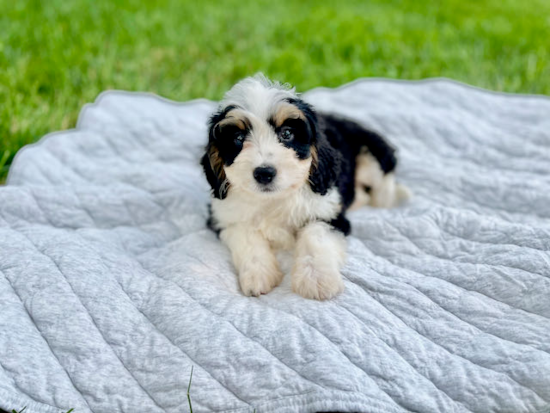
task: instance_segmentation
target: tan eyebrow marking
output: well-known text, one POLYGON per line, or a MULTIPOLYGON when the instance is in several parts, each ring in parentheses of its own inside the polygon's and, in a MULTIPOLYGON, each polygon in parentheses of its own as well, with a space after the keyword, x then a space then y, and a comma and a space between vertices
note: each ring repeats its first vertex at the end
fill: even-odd
POLYGON ((237 109, 233 109, 227 113, 225 118, 221 121, 219 123, 220 126, 224 126, 227 125, 232 124, 236 125, 239 129, 243 130, 250 129, 251 125, 244 111, 237 109))
POLYGON ((287 119, 300 119, 305 120, 305 116, 302 111, 295 106, 289 103, 283 103, 279 105, 273 117, 274 122, 276 127, 280 127, 287 119))

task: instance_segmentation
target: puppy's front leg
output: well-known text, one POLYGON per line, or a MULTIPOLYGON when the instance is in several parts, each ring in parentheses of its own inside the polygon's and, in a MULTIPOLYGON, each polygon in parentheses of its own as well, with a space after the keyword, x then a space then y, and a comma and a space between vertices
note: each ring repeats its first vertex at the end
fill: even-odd
POLYGON ((268 241, 264 238, 260 232, 249 226, 237 224, 229 227, 220 232, 220 239, 228 246, 232 254, 234 264, 238 273, 239 281, 242 292, 248 296, 258 296, 269 292, 282 281, 283 275, 279 269, 277 261, 268 241))
POLYGON ((343 234, 333 229, 329 224, 322 222, 313 222, 301 229, 297 236, 295 260, 292 272, 292 290, 306 298, 322 300, 331 298, 343 291, 344 286, 340 270, 345 261, 346 253, 346 241, 343 234))

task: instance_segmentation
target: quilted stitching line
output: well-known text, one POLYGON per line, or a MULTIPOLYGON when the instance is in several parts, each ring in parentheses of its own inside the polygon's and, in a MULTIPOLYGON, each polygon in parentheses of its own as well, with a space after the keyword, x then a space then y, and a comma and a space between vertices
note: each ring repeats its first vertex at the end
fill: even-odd
POLYGON ((94 132, 94 136, 98 136, 102 137, 104 142, 109 146, 111 150, 116 157, 122 159, 126 164, 130 163, 130 162, 118 149, 115 145, 109 138, 108 136, 104 135, 98 135, 94 132))
POLYGON ((14 376, 9 374, 9 370, 4 366, 1 360, 0 361, 0 367, 6 374, 11 380, 12 385, 22 394, 24 395, 33 401, 37 403, 41 403, 21 389, 17 383, 13 378, 13 377, 14 376))
MULTIPOLYGON (((535 171, 527 169, 507 168, 500 167, 496 165, 489 167, 482 165, 477 162, 467 158, 449 157, 448 155, 432 156, 427 152, 436 150, 436 148, 429 147, 427 150, 418 152, 426 156, 421 157, 412 151, 406 155, 416 163, 423 162, 431 165, 433 161, 440 165, 444 165, 446 161, 450 160, 454 164, 461 164, 465 163, 477 171, 484 173, 492 173, 496 172, 507 173, 510 177, 514 174, 522 174, 530 177, 533 176, 546 184, 547 179, 535 171)), ((416 144, 419 141, 415 141, 416 144)))
MULTIPOLYGON (((113 277, 120 288, 124 293, 136 309, 144 318, 148 323, 152 326, 164 337, 177 349, 185 356, 194 364, 198 366, 206 373, 215 380, 225 389, 239 401, 245 403, 247 406, 252 407, 249 403, 239 397, 239 396, 213 376, 210 372, 197 362, 187 353, 181 348, 174 343, 165 333, 160 330, 157 326, 141 309, 137 304, 131 297, 123 287, 116 277, 113 277)), ((153 273, 142 266, 140 262, 136 259, 135 261, 139 263, 141 267, 146 272, 150 274, 155 278, 160 278, 153 273)), ((94 249, 94 253, 100 256, 102 255, 98 251, 94 249)), ((79 234, 80 238, 84 240, 84 238, 79 234)))
MULTIPOLYGON (((504 267, 520 271, 525 272, 545 278, 550 278, 550 275, 547 275, 516 266, 501 264, 477 263, 479 262, 463 261, 473 265, 485 265, 493 267, 504 267)), ((462 240, 470 242, 474 244, 481 244, 490 245, 490 243, 476 241, 472 240, 450 233, 441 227, 441 232, 445 234, 454 239, 462 240)), ((520 246, 516 244, 498 244, 500 245, 517 246, 515 247, 528 249, 531 247, 526 247, 520 246)), ((532 249, 539 252, 547 252, 543 250, 532 249)), ((418 239, 418 237, 410 237, 410 239, 418 239)), ((550 263, 548 263, 549 268, 550 267, 550 263)))
POLYGON ((86 182, 89 181, 89 178, 82 174, 80 171, 73 167, 73 165, 68 162, 65 162, 60 159, 56 154, 48 145, 44 145, 44 147, 48 153, 50 153, 54 159, 55 158, 59 163, 59 164, 69 168, 75 175, 82 179, 86 182))
POLYGON ((162 410, 165 411, 141 384, 137 379, 131 372, 110 345, 97 325, 89 310, 83 303, 79 296, 75 292, 73 287, 55 260, 44 252, 39 249, 27 235, 22 232, 20 232, 29 242, 35 249, 39 253, 50 260, 56 267, 59 272, 63 277, 67 283, 73 293, 77 298, 82 307, 85 309, 92 323, 103 339, 105 343, 108 346, 124 368, 137 384, 149 398, 154 404, 162 410))
MULTIPOLYGON (((491 300, 518 311, 523 311, 531 315, 540 317, 546 320, 550 321, 550 318, 542 314, 532 312, 523 308, 517 307, 505 302, 499 300, 486 294, 481 291, 471 290, 445 279, 429 275, 421 274, 422 276, 438 280, 444 282, 448 283, 467 292, 481 295, 491 300)), ((401 254, 413 257, 416 257, 412 254, 409 254, 405 252, 401 252, 401 254)), ((427 254, 433 258, 445 261, 445 260, 433 255, 427 254)), ((414 272, 414 270, 404 267, 397 265, 402 268, 408 269, 414 272)), ((390 261, 395 265, 392 261, 390 261)))
MULTIPOLYGON (((432 253, 427 251, 412 240, 422 239, 422 237, 409 236, 405 236, 397 227, 390 222, 386 221, 386 223, 396 230, 403 238, 408 241, 413 245, 420 251, 427 255, 442 261, 450 262, 459 266, 464 264, 477 265, 481 265, 496 268, 501 267, 508 268, 514 270, 525 272, 532 275, 536 275, 545 278, 550 278, 544 275, 522 268, 514 266, 503 264, 493 264, 481 262, 461 261, 453 261, 447 258, 438 256, 432 253)), ((444 233, 456 239, 470 242, 475 243, 474 241, 464 238, 448 233, 444 230, 438 227, 444 233)))
MULTIPOLYGON (((472 410, 467 406, 461 401, 454 398, 445 391, 438 386, 431 380, 427 377, 419 372, 417 368, 408 361, 403 355, 393 348, 381 338, 376 336, 376 338, 380 341, 389 349, 395 353, 402 360, 408 365, 420 376, 424 378, 445 396, 454 402, 462 406, 468 410, 472 410)), ((368 330, 369 329, 366 323, 354 313, 344 306, 340 304, 340 307, 348 313, 362 325, 368 330)), ((357 284, 352 281, 349 278, 345 277, 347 281, 353 284, 357 284)), ((379 302, 372 297, 374 301, 376 301, 380 304, 379 302)), ((392 313, 395 317, 397 316, 392 313)))
MULTIPOLYGON (((44 169, 41 163, 37 163, 32 165, 33 168, 38 171, 37 175, 41 177, 47 177, 48 183, 50 183, 51 184, 54 180, 51 175, 49 170, 48 169, 44 169)), ((15 169, 13 163, 12 164, 8 172, 9 177, 13 175, 11 171, 15 169)), ((22 179, 20 184, 14 186, 21 188, 25 187, 22 179)), ((21 174, 23 177, 29 175, 24 173, 25 169, 23 168, 22 167, 23 173, 21 174)), ((59 162, 58 158, 53 158, 58 162, 59 162)), ((31 185, 36 183, 32 182, 31 185)), ((12 186, 11 182, 9 186, 12 186)), ((16 154, 16 155, 20 152, 17 152, 16 154)), ((9 178, 12 179, 14 178, 9 178)))
MULTIPOLYGON (((465 128, 458 131, 460 135, 472 137, 467 144, 475 145, 478 147, 482 147, 506 159, 511 157, 522 160, 529 159, 529 155, 523 155, 516 152, 505 151, 503 147, 498 145, 491 145, 485 140, 476 138, 477 133, 470 133, 471 129, 465 128), (464 130, 469 131, 464 134, 464 130)), ((476 121, 483 123, 482 128, 484 133, 488 129, 492 129, 498 134, 501 130, 494 130, 490 124, 478 116, 472 116, 472 111, 462 109, 454 107, 453 110, 465 114, 469 117, 475 117, 476 121)), ((415 122, 414 123, 406 122, 402 124, 402 128, 407 128, 413 135, 417 137, 425 135, 424 131, 419 129, 419 125, 415 122)), ((429 152, 437 154, 439 158, 445 158, 445 155, 438 151, 439 147, 436 145, 429 146, 426 141, 418 138, 416 142, 422 144, 429 152)), ((459 122, 459 116, 456 117, 449 120, 455 124, 453 125, 459 127, 464 126, 465 122, 459 122)), ((540 154, 541 149, 546 149, 545 146, 532 141, 527 142, 534 146, 540 154)), ((543 158, 539 158, 542 163, 548 159, 543 158)), ((516 142, 524 143, 520 139, 516 139, 516 142)), ((447 146, 452 146, 448 144, 449 140, 446 140, 447 146)), ((515 136, 513 133, 508 136, 515 136)))
MULTIPOLYGON (((493 297, 491 297, 484 293, 480 291, 469 290, 463 287, 448 280, 441 278, 422 274, 423 276, 432 278, 449 283, 450 284, 469 292, 478 293, 490 299, 498 302, 504 305, 506 305, 517 310, 524 311, 530 314, 542 317, 550 321, 550 318, 544 315, 527 310, 522 308, 516 307, 504 302, 500 301, 493 297)), ((399 234, 405 239, 409 240, 419 251, 423 252, 426 256, 431 257, 436 260, 453 263, 459 266, 465 263, 455 262, 450 260, 446 258, 439 257, 426 251, 421 248, 411 240, 400 232, 398 228, 396 228, 390 223, 388 224, 393 227, 394 227, 399 234)), ((491 267, 502 267, 509 268, 515 270, 521 271, 522 270, 504 265, 495 265, 482 263, 476 264, 468 263, 466 264, 473 265, 483 265, 491 267)), ((533 275, 540 275, 526 270, 523 271, 533 275)), ((410 256, 415 256, 413 255, 402 251, 401 253, 410 256)), ((365 243, 361 241, 363 244, 365 243)))
MULTIPOLYGON (((426 217, 432 220, 436 224, 438 229, 453 237, 485 245, 495 246, 495 244, 490 242, 482 241, 478 239, 471 239, 465 238, 455 233, 450 232, 436 221, 437 214, 441 213, 450 212, 454 215, 458 215, 456 211, 460 212, 462 210, 445 204, 437 204, 434 202, 439 207, 430 206, 431 208, 430 212, 426 213, 422 212, 422 217, 426 217)), ((550 242, 548 249, 543 248, 539 248, 532 246, 514 243, 508 243, 499 241, 499 246, 512 246, 520 248, 523 248, 537 252, 550 253, 550 242)), ((512 222, 502 219, 506 225, 510 225, 509 231, 513 231, 517 228, 532 230, 532 226, 516 222, 512 222)), ((495 220, 501 218, 496 216, 483 214, 478 211, 470 210, 466 210, 483 220, 487 219, 487 218, 495 220)), ((541 234, 540 237, 546 236, 550 239, 550 226, 547 230, 543 229, 543 224, 536 229, 544 231, 544 235, 541 234)), ((405 216, 401 215, 400 217, 404 220, 412 220, 419 217, 421 215, 413 215, 405 216)), ((370 222, 370 218, 358 217, 353 220, 361 223, 370 222)), ((498 225, 504 225, 500 221, 498 225)))
POLYGON ((178 346, 164 333, 147 317, 135 302, 123 288, 117 279, 117 283, 137 310, 148 322, 151 325, 163 336, 176 348, 191 361, 194 365, 198 366, 211 377, 219 383, 221 387, 225 389, 239 401, 242 402, 251 408, 254 407, 253 406, 241 398, 233 391, 226 386, 217 379, 213 377, 211 373, 182 349, 178 346))
MULTIPOLYGON (((255 406, 249 405, 252 409, 256 409, 260 406, 264 404, 271 403, 276 401, 289 399, 294 398, 298 396, 303 396, 314 393, 317 393, 317 390, 312 390, 307 392, 290 395, 282 397, 265 400, 258 404, 253 405, 255 406)), ((244 408, 237 408, 233 409, 225 409, 213 411, 210 413, 218 413, 235 412, 244 411, 244 408)), ((247 413, 250 411, 246 410, 247 413)))
MULTIPOLYGON (((441 231, 446 234, 457 239, 460 239, 474 243, 483 245, 496 246, 493 243, 485 241, 469 239, 460 236, 460 235, 450 232, 443 227, 437 226, 441 231)), ((509 246, 521 248, 530 250, 538 252, 546 253, 550 252, 549 250, 530 246, 511 243, 506 243, 499 240, 499 246, 509 246)), ((548 278, 546 275, 535 273, 536 274, 546 278, 548 278)), ((527 271, 529 270, 524 270, 527 271)))
POLYGON ((60 409, 56 407, 43 402, 39 402, 33 399, 33 398, 22 392, 23 397, 19 397, 19 396, 0 389, 0 400, 4 403, 9 403, 13 406, 21 401, 25 401, 26 403, 25 397, 29 399, 32 403, 36 405, 35 407, 41 407, 39 408, 45 407, 49 412, 58 413, 60 409))
MULTIPOLYGON (((70 375, 65 367, 61 362, 53 350, 48 341, 44 336, 38 327, 33 318, 29 310, 23 301, 20 295, 18 294, 11 281, 7 276, 4 271, 4 269, 0 268, 0 271, 11 287, 14 293, 19 299, 29 318, 39 334, 42 338, 45 343, 53 356, 57 361, 59 365, 64 371, 67 377, 72 385, 74 389, 90 410, 93 411, 87 401, 73 381, 70 375)), ((22 394, 24 394, 31 399, 38 403, 43 403, 33 398, 25 392, 21 390, 14 381, 14 385, 19 388, 22 394)), ((3 370, 7 372, 7 371, 4 367, 0 361, 0 366, 2 366, 3 370)), ((28 237, 24 236, 28 239, 28 237)))
MULTIPOLYGON (((171 242, 181 238, 182 234, 180 229, 171 218, 166 211, 166 207, 156 200, 155 196, 150 192, 142 188, 136 186, 132 186, 133 190, 136 190, 147 195, 148 200, 152 202, 160 208, 163 212, 161 219, 157 219, 140 225, 137 223, 128 206, 124 199, 122 199, 124 205, 133 223, 134 227, 141 229, 143 225, 163 221, 169 224, 175 231, 179 235, 175 238, 168 241, 171 242)), ((89 212, 82 200, 81 196, 79 192, 75 190, 74 193, 79 200, 82 209, 91 219, 98 229, 101 227, 96 224, 96 221, 92 214, 89 212)), ((117 227, 126 227, 124 225, 117 227)))
MULTIPOLYGON (((153 223, 162 221, 168 223, 175 231, 178 234, 177 237, 168 242, 172 242, 176 240, 181 238, 183 234, 180 229, 171 218, 166 211, 166 206, 160 204, 150 192, 141 189, 136 187, 139 190, 147 194, 148 194, 150 200, 159 207, 162 211, 162 216, 160 220, 158 219, 150 222, 153 223)), ((122 199, 122 203, 123 203, 128 213, 128 215, 131 219, 135 228, 142 228, 143 224, 141 225, 137 223, 134 216, 131 212, 129 207, 125 199, 122 199)))
MULTIPOLYGON (((449 232, 444 226, 437 225, 440 230, 445 233, 453 237, 464 240, 485 245, 496 246, 493 243, 484 241, 465 238, 457 234, 449 232)), ((538 252, 549 253, 550 249, 546 249, 534 247, 533 246, 510 243, 499 241, 498 245, 503 246, 512 246, 520 248, 524 248, 530 250, 538 252)), ((433 215, 429 213, 425 215, 427 217, 437 224, 433 215)), ((470 211, 482 219, 484 219, 487 217, 482 215, 475 211, 470 211)), ((449 207, 440 209, 444 211, 447 210, 456 210, 456 208, 449 207)), ((514 226, 526 226, 518 223, 514 223, 514 226)), ((550 231, 546 234, 550 239, 550 231)), ((505 222, 510 223, 509 220, 505 222)))
MULTIPOLYGON (((167 222, 174 229, 179 236, 170 241, 173 241, 180 238, 182 234, 178 227, 168 215, 164 212, 166 208, 156 201, 152 195, 146 191, 142 191, 150 195, 150 200, 157 205, 163 210, 163 214, 165 219, 164 222, 167 222)), ((91 213, 87 208, 83 202, 80 193, 76 190, 73 192, 78 199, 82 210, 90 217, 95 226, 94 228, 103 228, 98 225, 96 220, 91 213)), ((135 228, 141 229, 143 225, 159 222, 161 220, 153 220, 147 223, 143 223, 140 225, 136 222, 135 218, 124 199, 121 200, 135 228)), ((127 225, 120 225, 116 227, 127 227, 127 225)))
POLYGON ((27 192, 31 194, 31 198, 33 199, 35 203, 45 220, 49 225, 53 227, 54 226, 49 216, 47 216, 43 209, 41 205, 38 201, 33 191, 31 190, 30 190, 27 192))
MULTIPOLYGON (((547 220, 550 216, 542 216, 535 213, 528 213, 524 211, 518 210, 507 210, 503 208, 499 208, 495 206, 492 206, 477 199, 473 206, 478 206, 489 210, 495 212, 498 217, 504 219, 510 223, 514 223, 514 221, 503 217, 502 214, 508 215, 513 214, 520 215, 524 217, 528 217, 532 219, 536 219, 538 221, 543 220, 547 220)), ((447 194, 459 199, 464 203, 469 205, 473 203, 463 198, 460 193, 455 193, 457 192, 447 190, 447 194)), ((427 199, 439 205, 445 206, 445 204, 437 201, 435 196, 432 196, 427 199)), ((466 210, 477 212, 477 211, 467 208, 462 203, 461 207, 466 210)), ((432 183, 441 186, 438 182, 431 181, 432 183)), ((423 177, 424 181, 429 178, 423 177)))
MULTIPOLYGON (((484 370, 488 370, 508 378, 519 386, 532 392, 544 401, 549 401, 534 390, 520 383, 515 379, 507 374, 481 365, 458 354, 454 353, 441 344, 424 335, 413 327, 412 327, 380 301, 375 299, 373 300, 402 322, 405 327, 412 331, 416 332, 421 337, 429 341, 450 355, 463 360, 476 366, 484 370)), ((363 290, 367 294, 368 287, 364 286, 359 282, 355 282, 346 277, 346 279, 363 290)), ((423 295, 426 296, 422 292, 418 291, 423 295)), ((433 302, 429 297, 426 298, 433 302)), ((355 314, 348 310, 350 313, 355 314)))
MULTIPOLYGON (((482 205, 478 205, 467 200, 461 198, 452 192, 451 195, 459 199, 463 202, 460 206, 461 209, 470 212, 482 217, 488 217, 501 219, 509 224, 519 224, 509 217, 511 214, 513 219, 515 215, 520 215, 523 217, 527 217, 540 222, 536 223, 540 225, 541 217, 535 216, 521 212, 513 211, 509 211, 502 209, 496 209, 489 206, 482 205), (466 206, 472 206, 470 205, 480 206, 482 210, 477 210, 466 206), (495 213, 492 215, 483 211, 483 207, 484 208, 495 213)), ((442 207, 448 207, 448 205, 443 203, 435 196, 430 195, 430 197, 426 197, 427 200, 432 203, 438 205, 442 207)), ((526 224, 521 223, 520 224, 524 225, 526 224)))
MULTIPOLYGON (((285 407, 293 407, 291 408, 306 407, 314 403, 309 401, 295 403, 293 399, 315 393, 317 393, 316 389, 312 391, 263 401, 255 406, 256 408, 271 404, 278 401, 283 401, 283 403, 278 403, 277 409, 285 407)), ((369 408, 377 408, 376 412, 391 413, 400 413, 404 411, 400 408, 381 401, 368 399, 368 403, 370 404, 369 408)), ((361 393, 354 393, 349 395, 348 394, 335 396, 330 396, 330 401, 349 402, 354 402, 353 397, 364 399, 368 397, 361 393)), ((221 413, 236 412, 243 411, 243 409, 227 409, 212 413, 221 413)), ((323 396, 322 392, 319 396, 323 396)))
MULTIPOLYGON (((76 228, 72 228, 63 226, 59 226, 54 223, 44 214, 45 219, 52 228, 62 229, 76 233, 80 229, 91 228, 112 229, 124 227, 128 225, 118 225, 110 227, 102 227, 97 225, 97 221, 84 205, 85 205, 82 201, 80 193, 75 190, 73 193, 79 201, 82 211, 88 216, 95 226, 81 226, 76 228)), ((136 228, 140 229, 145 225, 151 224, 162 221, 168 223, 175 231, 178 235, 177 237, 170 239, 166 242, 172 242, 181 238, 182 234, 180 229, 168 215, 163 211, 163 217, 159 220, 154 220, 140 224, 142 225, 134 224, 136 228)), ((41 211, 43 211, 42 205, 38 202, 37 197, 33 190, 28 188, 22 188, 22 190, 28 191, 34 199, 35 202, 41 211)), ((151 201, 157 205, 164 211, 166 207, 161 204, 153 198, 151 197, 151 201)), ((11 225, 2 217, 0 217, 7 227, 11 225)), ((199 230, 185 235, 190 235, 200 231, 199 230)), ((129 216, 130 212, 125 202, 125 206, 128 211, 129 216)), ((145 193, 151 195, 148 191, 142 191, 145 193)), ((135 218, 131 216, 133 222, 135 222, 135 218)))
MULTIPOLYGON (((484 330, 481 328, 461 318, 454 313, 446 309, 441 305, 434 300, 428 295, 417 287, 410 283, 405 280, 400 281, 409 286, 424 296, 434 304, 446 312, 449 313, 461 321, 465 323, 475 329, 481 333, 487 334, 496 338, 513 344, 519 346, 524 346, 528 347, 533 350, 539 351, 546 354, 550 355, 550 352, 540 348, 531 346, 530 344, 516 342, 497 335, 489 331, 484 330)), ((419 275, 419 276, 433 278, 417 272, 415 270, 400 266, 391 262, 388 260, 384 259, 388 264, 406 271, 419 275)), ((384 276, 388 276, 386 273, 382 274, 377 270, 372 269, 376 272, 384 276)), ((466 290, 462 292, 474 292, 476 291, 470 290, 466 290)), ((496 321, 490 324, 493 325, 496 321)))
MULTIPOLYGON (((306 321, 298 317, 291 313, 269 305, 268 303, 262 300, 265 306, 278 312, 281 312, 288 315, 311 328, 316 331, 335 347, 348 361, 351 364, 356 367, 366 375, 369 377, 371 377, 366 371, 355 363, 349 358, 345 352, 341 351, 337 346, 329 337, 312 325, 306 321)), ((409 412, 416 412, 405 407, 401 404, 391 395, 386 391, 382 389, 374 379, 373 381, 376 385, 380 391, 387 395, 397 405, 403 409, 409 412)), ((386 346, 389 346, 382 339, 374 335, 374 338, 378 341, 382 343, 386 346)), ((416 373, 425 378, 425 377, 416 370, 408 361, 404 360, 407 364, 411 366, 416 373)), ((371 331, 370 330, 365 323, 359 320, 360 324, 364 326, 367 330, 371 331)), ((403 358, 396 350, 389 348, 394 352, 400 357, 403 358)), ((347 311, 341 304, 338 308, 341 308, 347 311)), ((429 380, 427 381, 432 384, 437 388, 434 383, 429 380)), ((455 401, 451 397, 447 395, 451 400, 455 401)), ((349 313, 356 318, 353 314, 349 313)))
MULTIPOLYGON (((543 349, 537 348, 525 343, 516 342, 499 336, 474 325, 465 320, 462 319, 455 314, 445 309, 425 293, 412 284, 402 279, 401 282, 416 290, 445 311, 450 313, 467 324, 483 333, 493 336, 497 338, 514 344, 520 346, 526 346, 530 348, 550 355, 550 353, 543 349)), ((390 265, 426 278, 433 278, 447 283, 448 281, 420 273, 410 268, 404 267, 392 262, 385 258, 378 256, 376 258, 382 259, 390 265)), ((524 311, 528 314, 537 317, 546 318, 538 314, 531 313, 525 310, 514 307, 483 294, 479 293, 489 299, 497 302, 508 308, 511 308, 518 311, 524 311)), ((449 282, 452 285, 464 291, 462 292, 478 293, 477 291, 465 289, 465 288, 449 282)), ((382 274, 377 270, 372 270, 384 276, 389 276, 386 274, 382 274)))
MULTIPOLYGON (((324 387, 319 384, 311 381, 273 355, 268 349, 258 342, 249 338, 240 331, 235 325, 218 314, 215 313, 198 301, 188 293, 178 284, 172 281, 164 279, 154 272, 145 267, 137 257, 135 257, 135 262, 137 262, 144 271, 150 274, 154 277, 162 280, 176 286, 187 296, 194 302, 200 305, 203 309, 229 324, 245 338, 258 344, 269 354, 288 368, 296 373, 305 380, 319 387, 324 387)), ((133 303, 136 308, 148 321, 152 325, 177 348, 192 361, 195 362, 192 358, 171 340, 167 335, 160 331, 156 325, 138 308, 136 304, 129 295, 118 282, 118 279, 116 281, 132 303, 133 303)), ((237 399, 252 407, 249 403, 239 397, 231 390, 218 380, 212 376, 212 374, 197 363, 196 364, 213 378, 224 388, 232 394, 237 399)), ((94 250, 94 252, 98 252, 94 250)))
POLYGON ((77 198, 80 205, 81 209, 91 220, 94 226, 93 228, 101 228, 101 226, 97 225, 97 221, 82 201, 81 194, 75 189, 73 193, 76 197, 77 198))
MULTIPOLYGON (((440 145, 434 145, 430 146, 423 140, 420 139, 414 142, 416 144, 420 143, 424 148, 426 150, 409 153, 409 156, 423 162, 436 160, 438 164, 442 164, 450 157, 446 154, 441 154, 438 150, 440 145), (426 156, 420 158, 416 153, 421 153, 426 156), (435 156, 431 154, 436 154, 435 156)), ((512 174, 515 172, 524 173, 528 175, 534 175, 544 181, 544 177, 536 174, 531 170, 523 169, 507 168, 497 167, 494 162, 491 168, 486 167, 475 161, 469 158, 460 158, 454 157, 450 160, 455 161, 465 162, 479 170, 486 172, 488 171, 493 172, 507 172, 512 174)), ((415 128, 413 133, 417 136, 421 136, 425 134, 424 132, 415 128)), ((483 143, 476 140, 474 143, 478 149, 483 143)), ((504 158, 508 159, 511 155, 515 155, 515 153, 505 153, 504 158)), ((522 160, 528 159, 530 162, 532 159, 527 156, 525 157, 516 157, 522 160)), ((540 159, 541 166, 548 159, 540 159)), ((496 151, 494 147, 489 148, 497 153, 499 148, 496 151)))
POLYGON ((177 283, 163 278, 159 275, 143 266, 139 259, 136 258, 136 261, 139 262, 143 269, 158 278, 168 282, 174 285, 193 301, 198 304, 207 311, 217 317, 221 320, 230 325, 246 339, 257 344, 261 347, 276 360, 277 360, 306 381, 316 386, 322 388, 326 388, 318 383, 316 383, 304 376, 277 357, 275 355, 259 342, 248 337, 231 322, 219 314, 214 312, 202 303, 196 299, 186 291, 177 283))
MULTIPOLYGON (((545 278, 549 278, 549 276, 528 270, 520 267, 502 264, 497 264, 481 263, 468 261, 462 262, 456 262, 456 264, 468 263, 474 265, 484 265, 492 267, 504 267, 525 272, 545 278)), ((443 226, 439 225, 431 215, 427 214, 426 217, 434 222, 438 229, 443 233, 454 239, 461 240, 475 244, 486 244, 495 246, 496 244, 492 244, 478 241, 462 237, 458 235, 448 232, 443 226)), ((408 240, 421 251, 427 254, 450 262, 451 260, 428 253, 425 249, 419 247, 419 245, 412 240, 421 239, 421 237, 413 236, 405 236, 395 225, 390 222, 386 221, 393 228, 403 237, 408 240)), ((517 245, 518 244, 508 244, 507 245, 514 246, 521 248, 531 249, 538 252, 548 252, 545 250, 535 249, 530 247, 517 245)))

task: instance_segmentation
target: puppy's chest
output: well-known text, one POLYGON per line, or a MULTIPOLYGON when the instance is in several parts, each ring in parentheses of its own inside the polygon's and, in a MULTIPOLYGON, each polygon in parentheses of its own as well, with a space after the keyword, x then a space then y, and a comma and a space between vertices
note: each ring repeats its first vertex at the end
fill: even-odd
POLYGON ((288 249, 293 247, 297 231, 309 222, 319 220, 331 220, 337 216, 341 209, 340 196, 336 189, 330 191, 324 196, 313 193, 308 187, 282 198, 272 198, 253 196, 243 193, 232 193, 224 201, 216 200, 212 205, 214 217, 222 230, 232 225, 243 225, 250 226, 252 230, 257 230, 278 249, 288 249))

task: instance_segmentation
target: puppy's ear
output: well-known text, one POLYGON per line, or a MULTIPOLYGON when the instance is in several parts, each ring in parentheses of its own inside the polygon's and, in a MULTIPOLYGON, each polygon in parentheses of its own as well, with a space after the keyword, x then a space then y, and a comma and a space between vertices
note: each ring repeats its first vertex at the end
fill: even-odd
POLYGON ((296 106, 304 115, 310 136, 312 163, 310 170, 309 179, 310 186, 313 192, 325 195, 330 188, 335 184, 340 171, 340 153, 333 148, 328 141, 325 135, 319 132, 319 121, 314 109, 311 105, 297 98, 287 100, 292 104, 296 106))
POLYGON ((336 184, 340 171, 341 154, 332 147, 324 135, 320 133, 317 140, 311 147, 312 158, 312 164, 310 170, 309 180, 311 189, 316 193, 324 196, 330 188, 336 184))
POLYGON ((202 158, 201 162, 206 178, 212 189, 212 192, 215 197, 219 199, 224 199, 227 195, 229 186, 226 177, 223 165, 223 159, 221 158, 219 149, 217 143, 219 132, 219 123, 225 116, 227 110, 226 110, 215 113, 210 119, 209 124, 209 141, 206 148, 206 152, 202 158))
POLYGON ((223 162, 215 145, 208 144, 206 152, 202 158, 201 162, 206 178, 212 189, 212 194, 219 199, 223 199, 227 196, 228 188, 229 187, 223 167, 223 162))

